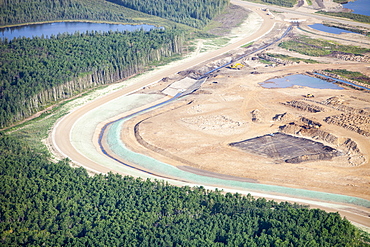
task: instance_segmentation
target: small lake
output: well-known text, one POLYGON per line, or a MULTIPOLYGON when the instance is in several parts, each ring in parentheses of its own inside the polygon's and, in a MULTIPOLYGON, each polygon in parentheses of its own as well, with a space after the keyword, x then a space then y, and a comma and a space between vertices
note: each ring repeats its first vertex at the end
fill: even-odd
POLYGON ((52 35, 56 35, 59 33, 65 33, 73 34, 77 32, 83 33, 87 31, 91 32, 94 31, 100 32, 117 31, 133 31, 143 29, 147 31, 157 27, 150 25, 134 25, 112 24, 103 23, 81 22, 54 22, 56 23, 34 24, 29 25, 5 28, 0 29, 1 37, 2 39, 7 38, 9 41, 16 37, 24 37, 31 38, 36 36, 41 37, 42 35, 45 37, 49 37, 52 35))
POLYGON ((370 1, 368 0, 355 0, 357 1, 352 1, 345 4, 343 4, 344 9, 345 8, 352 9, 353 11, 352 13, 364 15, 370 16, 370 1))
POLYGON ((317 24, 309 25, 309 27, 310 27, 317 30, 325 32, 334 34, 347 33, 355 33, 344 29, 343 29, 335 27, 329 27, 322 24, 316 23, 317 24))
POLYGON ((297 75, 290 75, 285 77, 272 79, 266 81, 262 83, 260 83, 261 86, 265 88, 286 88, 294 86, 301 86, 313 88, 324 89, 335 89, 339 90, 343 89, 343 88, 333 83, 317 78, 305 75, 299 74, 295 74, 297 75))

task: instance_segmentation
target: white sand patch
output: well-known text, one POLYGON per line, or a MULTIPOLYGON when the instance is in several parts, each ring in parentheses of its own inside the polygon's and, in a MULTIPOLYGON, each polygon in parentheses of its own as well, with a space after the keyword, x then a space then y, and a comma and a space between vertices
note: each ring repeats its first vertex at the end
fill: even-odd
POLYGON ((239 26, 233 29, 230 34, 225 37, 231 38, 229 42, 229 43, 233 43, 251 35, 261 28, 262 23, 263 25, 263 20, 257 13, 253 12, 251 12, 248 16, 248 18, 239 26))
POLYGON ((179 93, 183 92, 194 84, 197 80, 186 77, 186 78, 183 79, 175 82, 173 83, 168 87, 164 90, 162 92, 167 95, 172 96, 172 97, 179 93))
POLYGON ((198 116, 187 118, 182 118, 181 121, 184 125, 193 130, 200 131, 210 134, 217 135, 224 135, 237 134, 241 133, 246 130, 244 128, 247 123, 240 121, 236 121, 227 116, 221 115, 212 115, 210 116, 198 116))

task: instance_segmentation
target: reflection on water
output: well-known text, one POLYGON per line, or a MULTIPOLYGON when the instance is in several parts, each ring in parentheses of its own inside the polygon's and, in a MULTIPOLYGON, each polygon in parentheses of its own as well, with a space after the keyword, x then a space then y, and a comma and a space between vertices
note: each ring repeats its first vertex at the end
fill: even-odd
POLYGON ((0 29, 1 37, 2 39, 6 38, 11 41, 15 37, 24 37, 31 38, 36 36, 41 37, 41 36, 48 37, 52 35, 56 35, 59 33, 64 33, 66 32, 70 34, 77 32, 83 33, 87 31, 91 32, 95 31, 99 32, 118 31, 132 31, 142 29, 148 31, 156 27, 149 25, 132 25, 112 24, 102 23, 80 22, 55 22, 57 23, 35 24, 15 27, 5 28, 0 29))
POLYGON ((277 78, 268 80, 262 83, 260 83, 261 86, 265 88, 286 88, 294 86, 294 85, 299 86, 322 89, 335 89, 339 90, 343 89, 343 88, 337 85, 327 81, 317 78, 305 75, 299 74, 295 74, 297 75, 291 75, 281 78, 277 78))
POLYGON ((334 34, 347 33, 355 33, 344 29, 333 27, 329 27, 322 24, 316 23, 317 24, 309 25, 309 27, 310 27, 317 30, 325 32, 334 34))
POLYGON ((364 15, 370 16, 370 1, 368 0, 358 0, 354 1, 349 1, 348 3, 344 4, 343 5, 344 8, 347 8, 353 10, 353 12, 352 13, 364 15))

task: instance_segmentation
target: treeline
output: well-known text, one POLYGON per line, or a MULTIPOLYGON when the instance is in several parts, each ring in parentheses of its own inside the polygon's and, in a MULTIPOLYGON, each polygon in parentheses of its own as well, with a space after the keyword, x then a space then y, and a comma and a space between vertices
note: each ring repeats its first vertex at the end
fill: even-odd
POLYGON ((23 23, 62 20, 86 20, 105 21, 130 22, 142 22, 149 18, 142 13, 160 17, 197 28, 202 28, 215 16, 223 11, 225 7, 229 4, 229 0, 190 0, 186 1, 180 0, 152 0, 148 1, 130 0, 35 0, 31 1, 27 0, 2 0, 0 3, 0 25, 18 24, 23 23))
MULTIPOLYGON (((102 0, 31 0, 33 1, 25 0, 2 0, 0 3, 0 25, 18 24, 23 23, 62 20, 88 20, 105 21, 130 22, 136 22, 132 18, 133 12, 121 6, 102 0)), ((140 15, 139 11, 134 14, 140 15)), ((145 16, 143 13, 141 17, 145 16)))
POLYGON ((331 12, 319 11, 315 13, 323 14, 331 16, 347 18, 356 21, 366 23, 370 23, 370 16, 358 14, 345 12, 331 12))
POLYGON ((219 246, 311 246, 368 246, 368 235, 360 232, 346 220, 341 218, 338 213, 329 213, 316 209, 309 209, 295 204, 281 203, 234 194, 208 191, 201 187, 197 188, 170 186, 163 182, 137 179, 114 174, 89 176, 83 168, 73 169, 64 161, 54 164, 47 161, 45 157, 33 152, 23 144, 8 136, 0 136, 0 224, 0 245, 5 246, 219 246))
POLYGON ((293 7, 297 2, 297 0, 261 0, 262 2, 276 5, 286 7, 293 7))
POLYGON ((107 0, 112 2, 126 7, 132 9, 148 14, 157 16, 187 25, 193 27, 197 28, 201 28, 205 26, 211 19, 223 11, 225 7, 229 5, 229 0, 189 0, 185 1, 181 0, 159 0, 153 1, 131 0, 107 0))
POLYGON ((5 40, 0 42, 0 128, 4 127, 25 118, 42 109, 48 104, 69 97, 85 89, 99 85, 111 83, 142 71, 154 61, 160 61, 163 57, 167 57, 181 52, 184 39, 184 32, 176 29, 170 30, 157 29, 147 32, 142 30, 134 32, 82 33, 77 33, 73 35, 63 34, 52 36, 48 39, 44 38, 17 38, 11 41, 5 40))

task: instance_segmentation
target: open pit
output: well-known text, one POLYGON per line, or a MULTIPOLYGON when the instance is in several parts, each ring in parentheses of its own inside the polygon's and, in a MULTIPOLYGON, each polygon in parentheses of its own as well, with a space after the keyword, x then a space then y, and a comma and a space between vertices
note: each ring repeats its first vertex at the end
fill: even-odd
MULTIPOLYGON (((366 63, 342 60, 330 57, 315 57, 318 63, 272 61, 268 65, 264 61, 267 57, 260 54, 245 57, 240 61, 244 66, 238 70, 227 68, 220 69, 209 75, 197 91, 180 99, 172 106, 166 106, 128 121, 121 135, 128 136, 133 129, 136 141, 125 142, 131 149, 151 156, 186 171, 234 180, 257 181, 261 183, 350 195, 370 199, 370 148, 369 125, 370 95, 367 91, 359 90, 341 85, 341 89, 312 88, 305 86, 294 86, 286 88, 263 88, 260 84, 270 79, 299 74, 311 75, 315 72, 327 69, 346 69, 360 72, 369 76, 370 70, 366 63)), ((230 56, 244 54, 240 48, 235 54, 228 54, 210 62, 179 73, 167 79, 168 83, 165 87, 155 85, 146 89, 149 93, 166 94, 171 90, 181 90, 181 84, 185 87, 192 79, 182 79, 187 77, 195 79, 200 74, 215 68, 215 64, 219 65, 230 61, 230 56)), ((305 59, 309 58, 274 46, 263 52, 271 54, 280 53, 305 59)), ((244 48, 249 51, 254 48, 244 48)))

